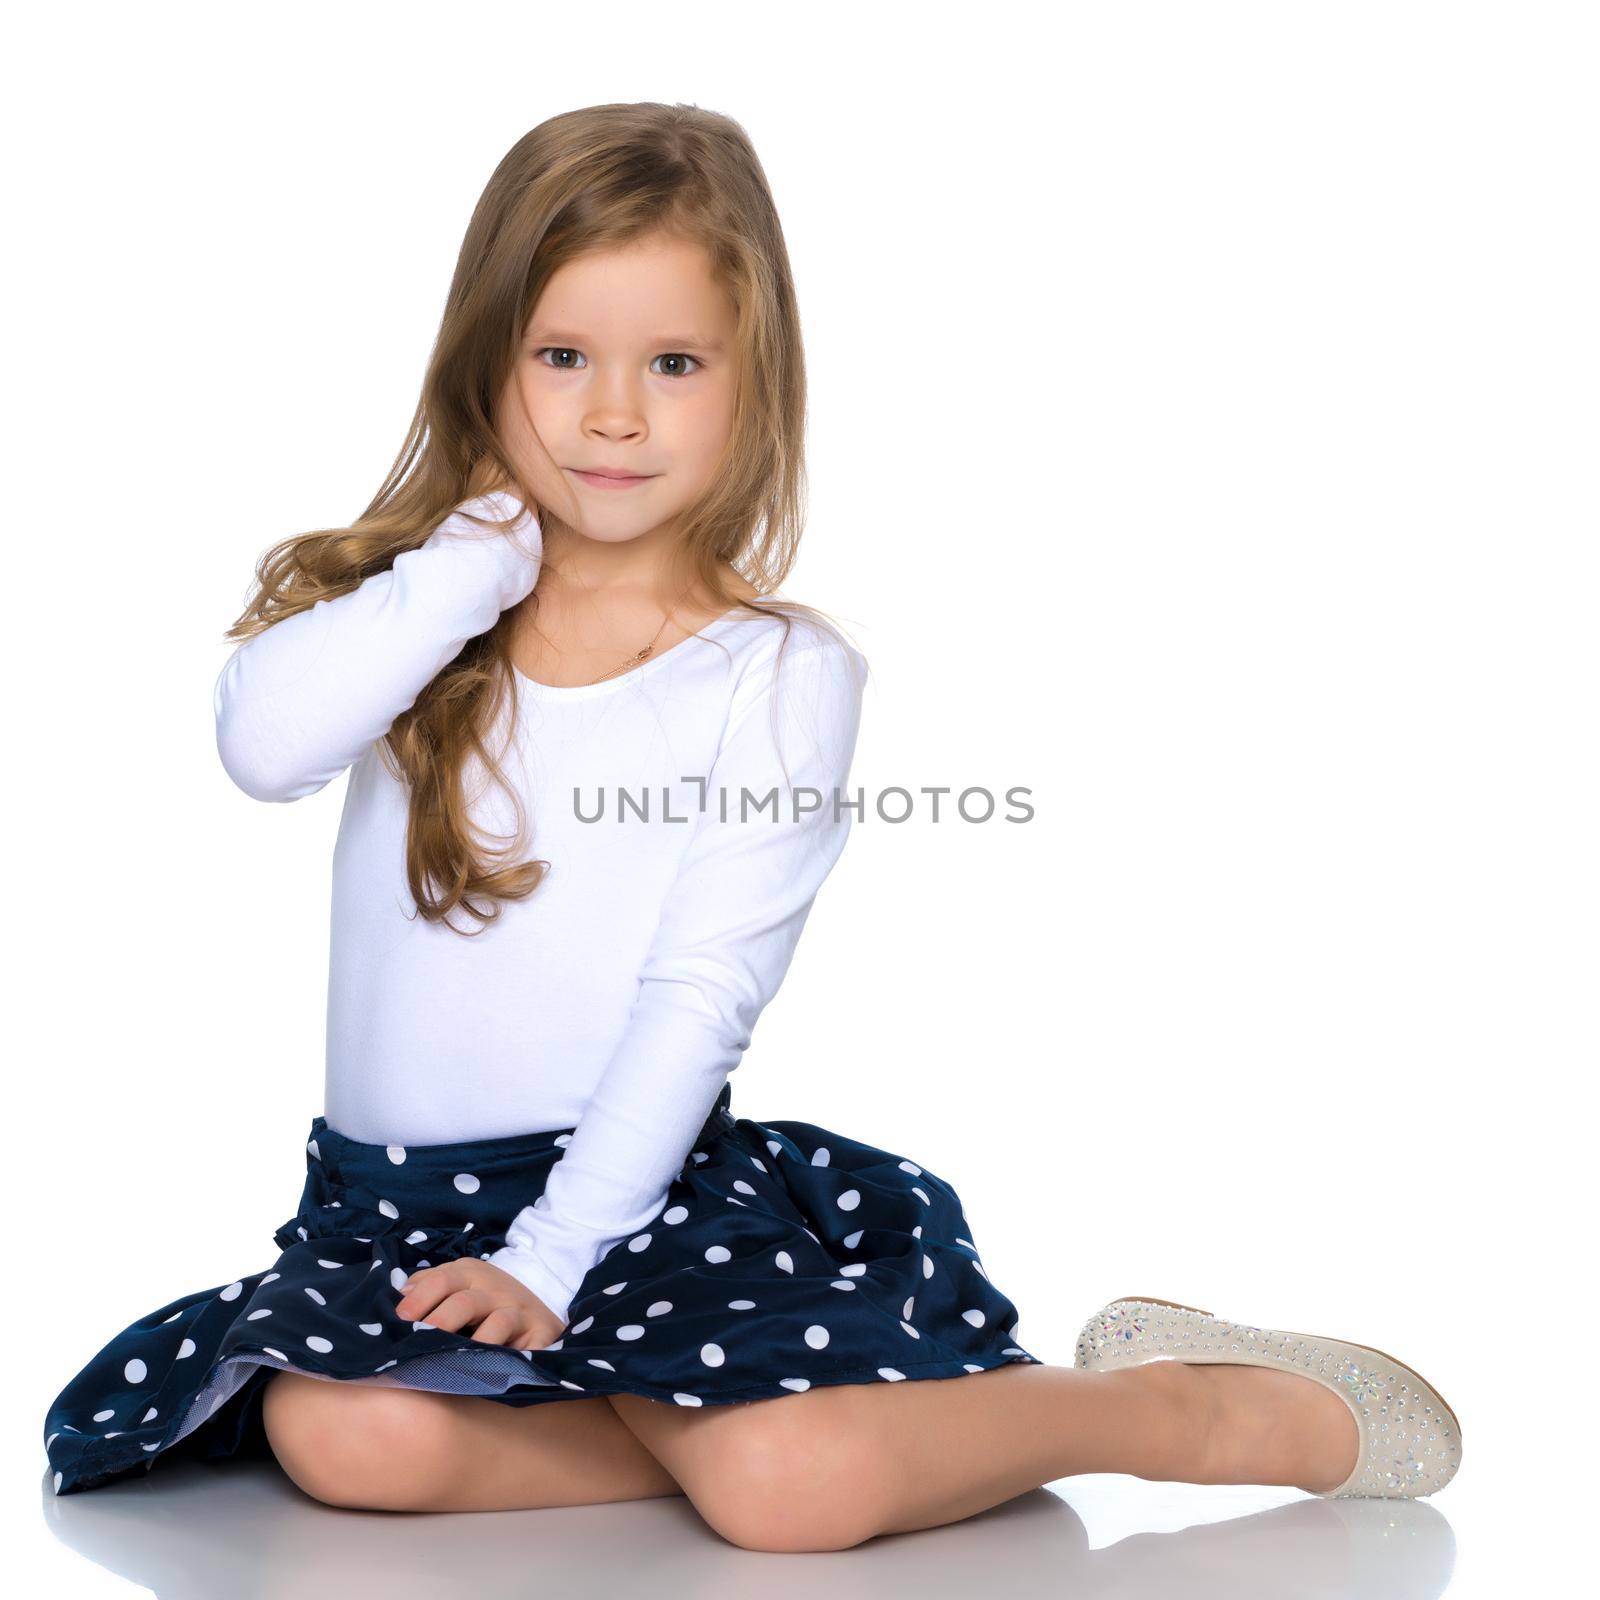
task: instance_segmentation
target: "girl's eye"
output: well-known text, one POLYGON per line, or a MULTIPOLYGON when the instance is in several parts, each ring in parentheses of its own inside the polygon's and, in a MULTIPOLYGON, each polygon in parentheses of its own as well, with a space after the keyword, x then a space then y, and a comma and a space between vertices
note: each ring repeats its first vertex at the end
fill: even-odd
MULTIPOLYGON (((543 347, 534 353, 536 358, 559 370, 580 370, 574 363, 582 359, 581 353, 569 347, 543 347), (546 355, 575 358, 573 363, 565 360, 544 361, 546 355)), ((696 370, 701 364, 697 358, 685 353, 667 353, 657 357, 655 361, 669 361, 679 363, 692 363, 696 370)), ((660 375, 672 377, 689 376, 688 372, 678 370, 664 372, 660 375)))

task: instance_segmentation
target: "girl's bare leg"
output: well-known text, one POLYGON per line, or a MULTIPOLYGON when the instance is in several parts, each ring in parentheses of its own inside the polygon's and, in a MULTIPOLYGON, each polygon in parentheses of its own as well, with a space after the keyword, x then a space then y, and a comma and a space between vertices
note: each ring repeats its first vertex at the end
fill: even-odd
POLYGON ((844 1549, 881 1533, 902 1532, 956 1521, 1059 1478, 1090 1472, 1124 1473, 1152 1480, 1290 1485, 1313 1490, 1334 1487, 1354 1466, 1358 1437, 1345 1401, 1310 1379, 1268 1369, 1159 1362, 1107 1373, 1020 1363, 955 1379, 826 1386, 785 1398, 730 1406, 683 1408, 626 1395, 609 1397, 618 1414, 673 1474, 702 1515, 724 1536, 751 1549, 844 1549))
POLYGON ((263 1420, 271 1447, 284 1470, 303 1491, 329 1504, 350 1508, 419 1511, 511 1510, 599 1503, 682 1494, 676 1480, 619 1419, 602 1397, 571 1399, 520 1408, 477 1397, 335 1382, 281 1371, 271 1379, 263 1396, 263 1420))

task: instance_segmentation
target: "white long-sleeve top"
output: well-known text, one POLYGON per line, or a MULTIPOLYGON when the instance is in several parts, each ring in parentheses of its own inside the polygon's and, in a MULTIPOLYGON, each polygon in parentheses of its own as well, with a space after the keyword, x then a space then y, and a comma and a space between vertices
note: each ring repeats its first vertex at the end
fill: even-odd
MULTIPOLYGON (((501 903, 500 919, 467 936, 416 916, 403 865, 409 795, 379 754, 383 735, 463 646, 534 589, 543 549, 537 521, 513 498, 497 494, 468 502, 389 569, 244 641, 222 668, 214 695, 219 756, 238 787, 262 801, 300 800, 352 768, 334 855, 324 1113, 331 1127, 357 1140, 403 1146, 574 1128, 540 1198, 508 1221, 505 1246, 486 1257, 521 1280, 562 1319, 589 1268, 655 1216, 757 1020, 783 979, 817 891, 843 848, 853 816, 847 784, 861 713, 865 659, 838 637, 802 619, 784 645, 782 620, 731 613, 629 672, 591 685, 551 688, 517 673, 518 707, 490 735, 528 816, 519 859, 547 859, 551 870, 528 899, 501 903), (509 534, 485 529, 462 514, 520 518, 509 534)), ((518 827, 513 804, 473 760, 466 772, 472 819, 503 840, 518 827)), ((470 931, 479 925, 458 907, 449 921, 470 931)))

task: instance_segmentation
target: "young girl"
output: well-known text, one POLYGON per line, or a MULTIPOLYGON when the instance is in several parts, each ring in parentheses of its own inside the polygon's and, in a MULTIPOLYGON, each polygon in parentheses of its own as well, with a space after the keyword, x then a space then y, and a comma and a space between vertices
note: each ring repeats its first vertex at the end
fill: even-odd
POLYGON ((804 386, 796 301, 780 226, 757 158, 737 123, 688 106, 599 106, 552 118, 517 143, 493 175, 469 225, 410 438, 388 480, 353 527, 293 538, 268 553, 214 694, 220 756, 235 783, 259 800, 295 801, 350 773, 336 848, 324 1114, 311 1120, 303 1193, 269 1267, 162 1305, 115 1336, 49 1408, 44 1438, 57 1494, 92 1488, 180 1456, 217 1460, 270 1452, 305 1492, 335 1506, 423 1510, 528 1508, 684 1493, 718 1533, 752 1549, 829 1549, 954 1520, 1074 1472, 1299 1485, 1316 1493, 1419 1494, 1447 1482, 1460 1456, 1455 1418, 1410 1369, 1369 1348, 1233 1324, 1159 1300, 1113 1301, 1083 1329, 1073 1369, 1047 1365, 1018 1342, 1018 1308, 988 1277, 952 1184, 910 1159, 807 1122, 735 1117, 729 1083, 863 800, 848 790, 866 662, 820 614, 773 596, 796 558, 804 386))

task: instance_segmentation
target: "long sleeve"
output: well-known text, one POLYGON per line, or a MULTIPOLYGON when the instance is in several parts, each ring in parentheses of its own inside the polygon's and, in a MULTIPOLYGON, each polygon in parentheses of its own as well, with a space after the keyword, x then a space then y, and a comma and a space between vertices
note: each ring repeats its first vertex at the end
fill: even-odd
POLYGON ((582 1278, 616 1243, 640 1231, 661 1207, 724 1083, 742 1058, 758 1016, 783 980, 817 892, 844 847, 854 813, 842 807, 861 716, 865 658, 842 642, 804 643, 798 629, 779 659, 776 649, 745 673, 734 694, 699 814, 648 950, 626 1029, 539 1200, 520 1210, 507 1229, 505 1246, 484 1257, 528 1286, 564 1323, 582 1278))
POLYGON ((341 596, 321 601, 242 642, 224 666, 214 687, 217 745, 224 768, 242 791, 264 801, 292 801, 314 794, 344 771, 391 726, 470 639, 489 630, 504 610, 522 600, 536 585, 544 550, 538 522, 516 497, 502 491, 469 500, 441 522, 425 543, 341 596), (500 520, 521 514, 509 533, 499 533, 471 521, 464 513, 500 520))

